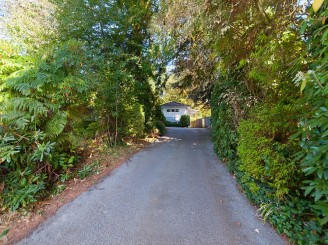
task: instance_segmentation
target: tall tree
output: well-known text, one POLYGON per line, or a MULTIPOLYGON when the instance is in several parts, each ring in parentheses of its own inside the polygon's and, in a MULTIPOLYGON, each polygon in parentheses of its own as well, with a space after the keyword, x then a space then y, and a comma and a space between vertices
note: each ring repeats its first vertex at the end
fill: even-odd
POLYGON ((56 43, 57 37, 57 22, 54 16, 55 9, 55 5, 48 0, 33 1, 27 0, 4 0, 4 23, 8 33, 8 37, 17 44, 22 46, 27 53, 33 53, 40 52, 40 49, 46 49, 51 43, 56 43))
MULTIPOLYGON (((100 111, 100 116, 104 121, 109 122, 108 127, 119 119, 119 124, 123 129, 129 126, 124 126, 126 114, 125 113, 128 103, 139 104, 142 108, 145 117, 146 129, 151 130, 156 119, 153 114, 156 106, 156 97, 149 81, 156 79, 149 51, 151 44, 151 40, 148 31, 148 26, 152 17, 155 2, 149 0, 134 2, 136 1, 89 1, 76 0, 72 1, 56 1, 58 7, 57 18, 59 21, 59 31, 61 39, 73 38, 84 41, 94 52, 94 59, 98 59, 94 67, 96 75, 96 83, 103 87, 108 88, 96 92, 100 108, 105 109, 100 111)), ((133 107, 138 105, 129 105, 133 107)), ((114 130, 116 135, 117 130, 114 130)))

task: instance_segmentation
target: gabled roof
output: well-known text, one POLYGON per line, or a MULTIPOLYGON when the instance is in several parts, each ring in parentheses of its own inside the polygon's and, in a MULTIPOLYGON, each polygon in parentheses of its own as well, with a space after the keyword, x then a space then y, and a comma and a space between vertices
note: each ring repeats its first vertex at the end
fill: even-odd
POLYGON ((171 102, 170 102, 160 105, 163 107, 189 107, 188 105, 181 103, 173 101, 171 102))

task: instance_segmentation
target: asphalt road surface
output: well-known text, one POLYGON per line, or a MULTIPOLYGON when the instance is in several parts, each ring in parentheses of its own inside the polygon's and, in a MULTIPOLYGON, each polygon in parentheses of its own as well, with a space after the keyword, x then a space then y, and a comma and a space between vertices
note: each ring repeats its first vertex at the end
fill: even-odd
POLYGON ((210 137, 210 133, 208 129, 169 128, 165 142, 156 144, 137 154, 114 171, 102 181, 70 203, 64 206, 51 218, 42 225, 29 237, 23 240, 19 244, 47 245, 54 244, 153 244, 236 244, 265 245, 285 244, 269 225, 264 225, 256 215, 256 210, 238 190, 234 179, 227 171, 225 166, 220 163, 213 152, 210 137))

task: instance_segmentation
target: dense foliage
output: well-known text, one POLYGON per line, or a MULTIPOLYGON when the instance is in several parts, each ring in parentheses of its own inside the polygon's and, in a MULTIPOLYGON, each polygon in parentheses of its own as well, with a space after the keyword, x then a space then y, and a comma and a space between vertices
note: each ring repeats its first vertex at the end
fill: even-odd
POLYGON ((14 210, 22 204, 28 204, 28 200, 34 200, 33 195, 45 187, 41 180, 51 179, 54 171, 58 171, 67 168, 72 162, 71 154, 74 149, 72 138, 81 118, 77 114, 87 104, 87 100, 82 98, 88 88, 87 83, 80 71, 84 69, 83 62, 83 51, 80 44, 76 42, 70 42, 64 44, 60 47, 34 64, 9 76, 2 85, 2 96, 6 98, 0 108, 2 115, 1 154, 3 174, 9 174, 5 178, 4 196, 4 207, 10 206, 14 210), (20 184, 22 195, 32 195, 26 199, 19 196, 20 201, 16 201, 14 195, 15 191, 20 191, 19 187, 12 187, 16 184, 15 177, 20 184), (34 182, 40 182, 40 187, 34 188, 34 182), (32 188, 33 192, 26 191, 25 188, 32 188), (15 200, 10 200, 12 195, 15 200))
POLYGON ((183 127, 188 127, 190 124, 190 116, 188 115, 182 115, 180 119, 179 124, 183 127))
MULTIPOLYGON (((124 143, 126 139, 137 139, 157 130, 161 134, 165 133, 165 119, 159 106, 159 92, 170 85, 171 97, 186 95, 198 105, 211 108, 214 149, 235 176, 250 200, 258 206, 262 216, 297 244, 323 244, 328 243, 328 85, 327 45, 328 31, 328 1, 314 0, 314 6, 301 6, 297 0, 244 0, 200 1, 146 0, 134 1, 72 0, 6 1, 5 18, 0 24, 7 23, 6 38, 0 41, 0 196, 1 211, 23 207, 35 201, 53 182, 66 179, 70 168, 78 163, 79 148, 95 137, 110 146, 124 143), (175 83, 168 84, 170 74, 175 83)), ((182 116, 179 126, 189 126, 190 119, 182 116)), ((90 169, 84 168, 77 174, 83 179, 90 169)))
POLYGON ((166 126, 171 127, 189 127, 190 125, 190 116, 188 115, 182 115, 179 121, 177 122, 166 121, 165 124, 166 126))
MULTIPOLYGON (((149 24, 156 8, 156 1, 91 1, 78 0, 70 1, 44 0, 36 2, 26 0, 17 2, 6 1, 5 18, 1 23, 7 23, 6 39, 0 43, 0 162, 0 196, 1 211, 17 209, 35 201, 56 181, 65 181, 72 167, 79 163, 80 150, 95 138, 109 146, 123 144, 128 139, 139 139, 158 130, 164 134, 164 118, 161 112, 155 87, 165 70, 156 58, 156 46, 149 33, 149 24)), ((86 172, 82 170, 77 175, 84 177, 86 172)))
POLYGON ((302 7, 297 1, 268 0, 264 1, 205 1, 201 3, 193 0, 183 1, 168 1, 163 1, 156 23, 159 29, 167 35, 162 41, 174 51, 171 57, 175 65, 174 74, 178 77, 176 86, 187 91, 191 98, 206 104, 210 103, 212 110, 212 123, 214 147, 220 158, 227 164, 230 171, 234 174, 251 201, 258 205, 263 217, 275 225, 278 231, 284 233, 294 242, 301 244, 322 244, 328 242, 327 192, 327 109, 327 1, 313 1, 317 12, 313 11, 311 6, 302 7))
POLYGON ((308 53, 306 59, 310 63, 305 76, 301 71, 296 78, 295 82, 300 84, 301 91, 304 93, 304 102, 309 104, 310 109, 309 114, 300 121, 300 126, 297 135, 301 135, 301 145, 302 149, 297 156, 302 159, 302 164, 303 170, 306 175, 305 188, 305 194, 310 195, 314 198, 315 202, 314 206, 320 219, 321 224, 328 224, 328 119, 327 121, 328 113, 328 66, 327 62, 328 58, 328 24, 327 20, 328 12, 328 4, 325 0, 320 10, 315 14, 313 14, 309 20, 303 23, 302 30, 303 34, 308 37, 307 42, 308 53))

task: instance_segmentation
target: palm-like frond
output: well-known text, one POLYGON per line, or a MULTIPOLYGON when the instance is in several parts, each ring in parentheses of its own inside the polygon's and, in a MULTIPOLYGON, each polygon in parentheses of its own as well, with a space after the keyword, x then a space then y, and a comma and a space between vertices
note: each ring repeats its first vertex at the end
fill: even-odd
POLYGON ((63 111, 57 111, 57 113, 48 121, 47 122, 45 128, 45 134, 50 137, 57 136, 62 133, 68 121, 67 114, 67 112, 63 111))
POLYGON ((48 109, 45 105, 45 104, 41 102, 36 99, 28 97, 15 97, 10 99, 9 98, 8 102, 14 111, 15 110, 23 111, 27 111, 30 113, 34 116, 46 116, 48 111, 48 109))

